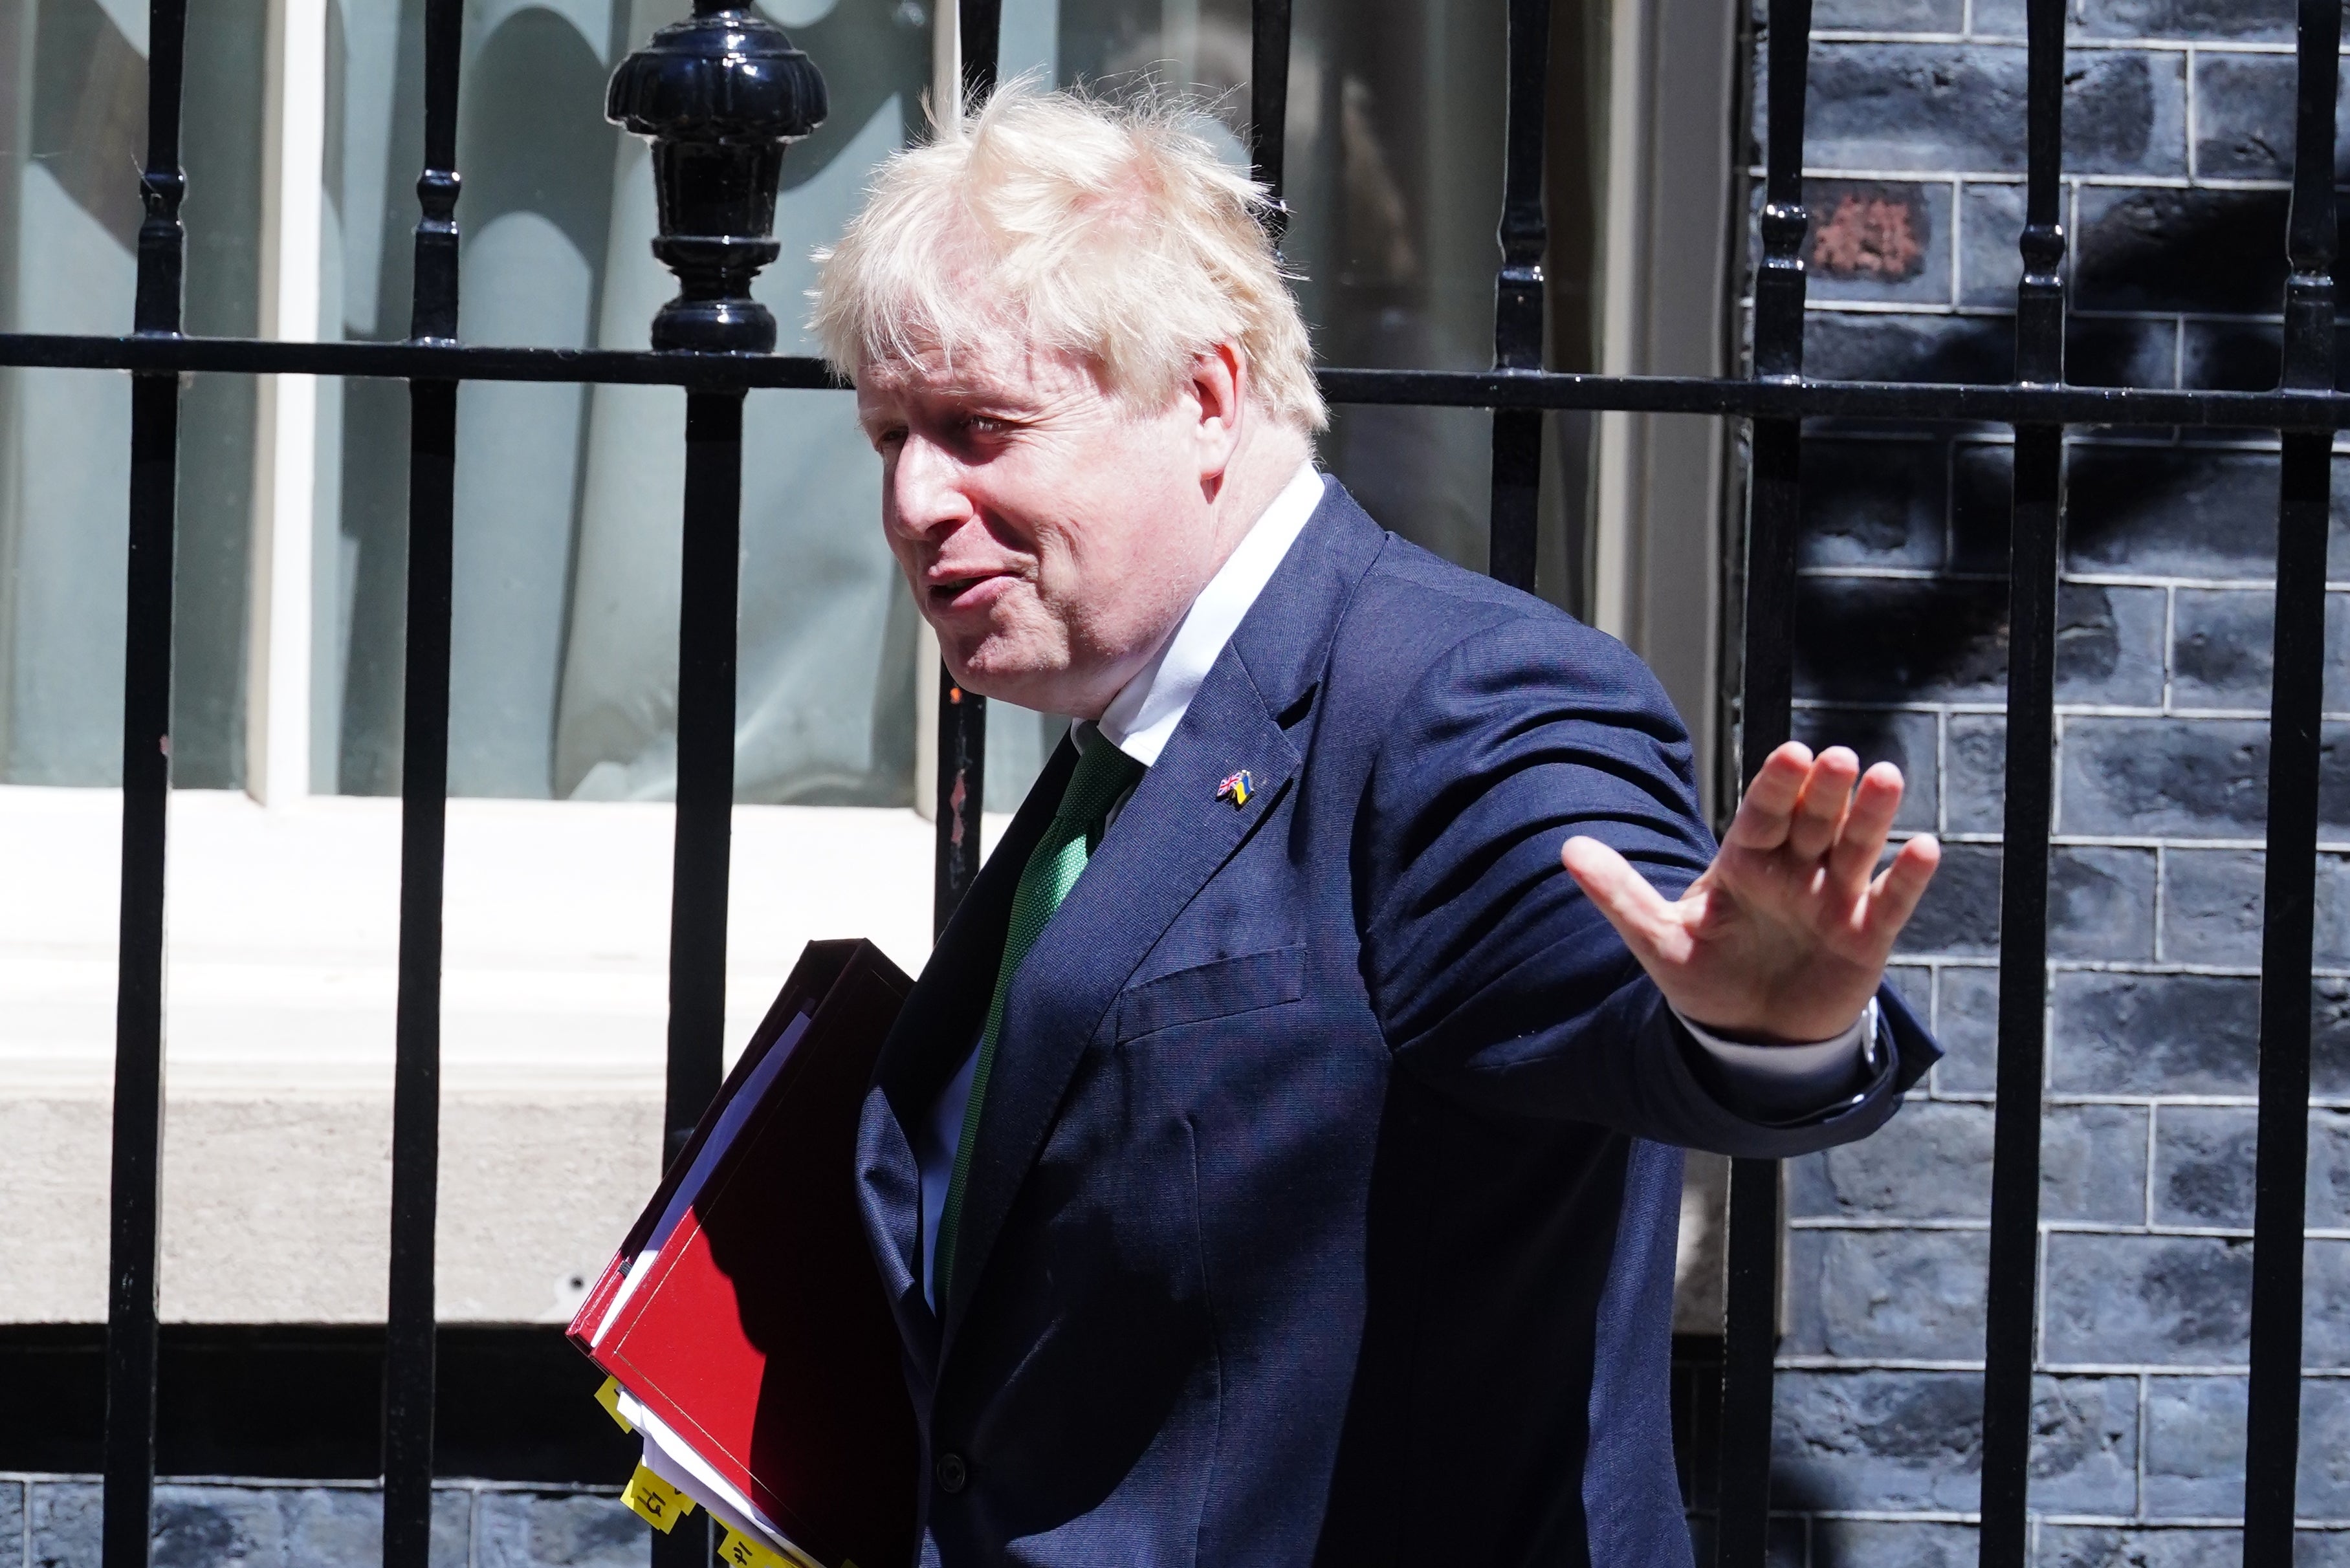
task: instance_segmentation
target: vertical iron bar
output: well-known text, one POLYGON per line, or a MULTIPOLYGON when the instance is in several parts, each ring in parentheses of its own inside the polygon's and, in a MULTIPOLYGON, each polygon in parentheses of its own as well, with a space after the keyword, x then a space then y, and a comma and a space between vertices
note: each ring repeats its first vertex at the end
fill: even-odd
MULTIPOLYGON (((2060 426, 2033 425, 2015 429, 2010 560, 2010 616, 1995 1122, 1987 1282, 1983 1434, 1979 1559, 1985 1568, 2023 1568, 2027 1552, 2046 985, 2047 881, 2053 804, 2054 687, 2063 512, 2064 431, 2060 426)), ((2027 0, 2027 198, 2016 327, 2018 380, 2027 385, 2059 385, 2064 379, 2065 304, 2061 269, 2067 244, 2060 221, 2064 0, 2027 0)))
MULTIPOLYGON (((128 510, 121 834, 116 1059, 111 1137, 109 1305, 101 1559, 105 1568, 146 1568, 150 1556, 153 1478, 165 987, 164 891, 171 752, 178 378, 162 375, 133 378, 128 510)), ((134 329, 139 335, 177 336, 181 328, 184 247, 180 135, 185 0, 152 0, 150 12, 149 145, 140 192, 145 214, 139 233, 134 329)))
POLYGON ((958 7, 966 107, 976 109, 994 91, 997 77, 1002 0, 951 0, 958 7))
MULTIPOLYGON (((1495 369, 1506 371, 1537 371, 1542 369, 1544 317, 1543 256, 1546 243, 1543 173, 1546 72, 1549 51, 1550 0, 1510 0, 1508 20, 1508 93, 1503 201, 1498 234, 1503 259, 1496 282, 1495 369)), ((1488 571, 1498 580, 1529 592, 1534 588, 1543 412, 1535 409, 1497 410, 1493 415, 1488 571)))
POLYGON ((934 898, 934 936, 941 934, 979 871, 982 858, 982 814, 984 792, 985 698, 961 687, 941 665, 937 732, 936 837, 934 898))
MULTIPOLYGON (((1773 1398, 1779 1290, 1780 1169, 1776 1160, 1735 1159, 1731 1167, 1726 1253, 1726 1312, 1716 1555, 1720 1568, 1762 1568, 1768 1542, 1773 1398)), ((1800 421, 1770 419, 1752 421, 1741 734, 1742 779, 1750 782, 1764 758, 1789 737, 1791 727, 1793 637, 1802 437, 1800 421)), ((1801 176, 1811 0, 1770 0, 1766 26, 1768 84, 1762 254, 1755 282, 1754 374, 1761 379, 1796 379, 1802 375, 1805 279, 1803 248, 1808 224, 1801 176)))
MULTIPOLYGON (((2260 1025, 2259 1096, 2243 1550, 2246 1563, 2288 1563, 2293 1556, 2299 1438, 2315 850, 2318 833, 2325 607, 2333 432, 2328 429, 2282 431, 2270 748, 2260 1025)), ((2327 391, 2334 386, 2334 141, 2342 0, 2300 0, 2296 136, 2281 382, 2285 389, 2327 391)))
MULTIPOLYGON (((452 380, 411 381, 401 794, 402 834, 390 1259, 383 1405, 383 1562, 386 1568, 428 1568, 431 1552, 436 1349, 435 1261, 442 938, 457 385, 452 380)), ((463 0, 426 0, 423 165, 417 186, 421 213, 415 234, 411 336, 415 341, 454 342, 459 320, 455 149, 463 0)))
POLYGON ((734 748, 739 577, 741 446, 743 391, 726 388, 689 393, 681 591, 677 761, 664 1167, 678 1157, 722 1082, 734 748))
MULTIPOLYGON (((983 772, 987 715, 985 699, 962 688, 943 663, 938 669, 937 771, 934 780, 934 934, 941 933, 979 871, 982 857, 982 815, 984 802, 983 772)), ((1001 0, 953 0, 958 3, 966 104, 972 109, 983 103, 995 88, 1000 36, 1001 0)))
POLYGON ((1285 133, 1293 11, 1292 0, 1253 0, 1252 6, 1252 36, 1250 148, 1253 176, 1264 187, 1271 204, 1268 218, 1276 247, 1284 234, 1289 212, 1283 198, 1285 161, 1285 133))
MULTIPOLYGON (((737 692, 743 389, 692 389, 688 395, 680 607, 676 807, 673 852, 664 1167, 677 1158, 722 1085, 737 692)), ((712 1552, 707 1512, 698 1512, 651 1540, 652 1568, 707 1568, 712 1552)))

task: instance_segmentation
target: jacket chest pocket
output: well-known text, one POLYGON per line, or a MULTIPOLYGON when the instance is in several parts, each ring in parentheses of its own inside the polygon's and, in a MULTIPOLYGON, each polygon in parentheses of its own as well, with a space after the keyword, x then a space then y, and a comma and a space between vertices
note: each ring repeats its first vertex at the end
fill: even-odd
POLYGON ((1303 994, 1305 946, 1301 943, 1212 961, 1147 981, 1126 992, 1119 1002, 1115 1037, 1122 1043, 1175 1026, 1240 1014, 1297 1001, 1303 994))

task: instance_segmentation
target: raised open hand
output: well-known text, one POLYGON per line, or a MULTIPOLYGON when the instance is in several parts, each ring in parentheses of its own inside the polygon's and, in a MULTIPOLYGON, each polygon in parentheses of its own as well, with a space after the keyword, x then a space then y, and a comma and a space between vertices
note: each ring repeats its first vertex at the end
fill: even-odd
POLYGON ((1910 916, 1939 861, 1939 845, 1929 835, 1910 838, 1882 874, 1872 876, 1903 793, 1900 771, 1879 762, 1862 775, 1852 750, 1832 746, 1814 758, 1807 747, 1791 742, 1773 752, 1755 776, 1713 863, 1676 901, 1667 901, 1617 851, 1591 837, 1572 837, 1561 852, 1565 868, 1616 928, 1669 1002, 1687 1018, 1724 1035, 1762 1041, 1804 1042, 1830 1039, 1850 1026, 1878 985, 1895 938, 1910 916))

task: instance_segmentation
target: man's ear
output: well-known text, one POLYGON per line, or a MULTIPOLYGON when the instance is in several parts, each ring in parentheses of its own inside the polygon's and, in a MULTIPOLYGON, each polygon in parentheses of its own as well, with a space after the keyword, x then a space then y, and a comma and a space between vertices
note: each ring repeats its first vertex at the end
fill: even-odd
POLYGON ((1236 346, 1227 342, 1193 356, 1189 390, 1198 415, 1197 431, 1202 479, 1219 479, 1237 452, 1249 389, 1246 360, 1236 346))

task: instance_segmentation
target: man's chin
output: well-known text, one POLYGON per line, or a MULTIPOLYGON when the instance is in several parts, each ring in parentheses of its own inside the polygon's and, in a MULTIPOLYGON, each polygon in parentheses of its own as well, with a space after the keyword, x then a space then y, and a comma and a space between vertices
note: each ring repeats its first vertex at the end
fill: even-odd
POLYGON ((968 657, 957 658, 951 653, 946 660, 958 686, 983 697, 1044 711, 1052 711, 1052 700, 1066 672, 1058 665, 1045 666, 983 645, 968 657))

